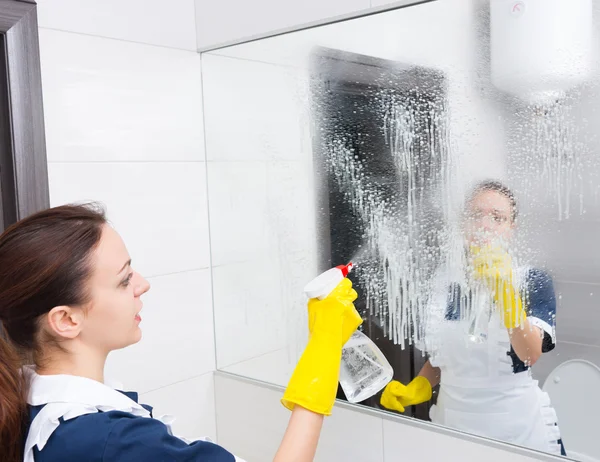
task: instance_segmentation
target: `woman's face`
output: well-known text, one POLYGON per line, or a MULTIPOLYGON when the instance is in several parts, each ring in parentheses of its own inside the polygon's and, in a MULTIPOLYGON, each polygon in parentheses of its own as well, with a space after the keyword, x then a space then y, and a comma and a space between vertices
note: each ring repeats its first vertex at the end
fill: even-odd
POLYGON ((148 291, 150 287, 149 283, 131 267, 131 259, 123 241, 116 231, 107 225, 104 227, 101 240, 93 256, 93 269, 89 284, 91 301, 87 307, 79 335, 79 340, 92 349, 101 351, 105 353, 137 343, 141 338, 140 324, 141 320, 139 314, 142 309, 142 301, 140 297, 148 291))
POLYGON ((498 242, 506 243, 511 239, 514 230, 513 213, 512 207, 510 199, 500 192, 494 191, 482 191, 473 197, 466 207, 466 214, 465 233, 467 240, 470 245, 488 245, 498 242))

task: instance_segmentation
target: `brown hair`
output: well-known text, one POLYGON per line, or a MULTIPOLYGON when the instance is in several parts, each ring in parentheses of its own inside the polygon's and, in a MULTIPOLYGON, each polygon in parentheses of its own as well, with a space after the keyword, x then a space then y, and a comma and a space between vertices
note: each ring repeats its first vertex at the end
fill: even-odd
POLYGON ((106 218, 101 208, 88 204, 56 207, 33 215, 9 227, 0 237, 0 317, 5 335, 0 335, 0 461, 9 462, 23 461, 24 431, 28 422, 28 410, 26 402, 27 385, 20 371, 22 359, 28 356, 35 359, 39 355, 38 320, 53 308, 62 305, 77 306, 86 303, 89 297, 86 287, 91 271, 90 256, 99 243, 106 218))
POLYGON ((517 202, 514 194, 511 189, 499 181, 493 180, 487 180, 479 183, 473 188, 468 196, 468 202, 472 201, 476 196, 483 192, 490 191, 496 192, 505 196, 509 200, 511 208, 511 219, 513 223, 516 221, 518 214, 517 202))

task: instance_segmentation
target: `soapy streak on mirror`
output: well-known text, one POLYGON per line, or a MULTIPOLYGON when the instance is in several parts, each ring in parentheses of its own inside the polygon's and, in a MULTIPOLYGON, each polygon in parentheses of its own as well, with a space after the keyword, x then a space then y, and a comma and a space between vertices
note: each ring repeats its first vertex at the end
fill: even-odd
MULTIPOLYGON (((384 132, 399 178, 397 192, 406 205, 399 213, 365 173, 365 167, 353 152, 343 134, 335 134, 330 141, 328 152, 328 165, 341 192, 365 225, 365 240, 358 255, 352 259, 358 263, 357 275, 365 285, 368 314, 377 318, 387 337, 404 348, 406 344, 418 343, 424 339, 427 316, 440 316, 427 310, 432 290, 433 275, 441 263, 446 265, 445 272, 460 280, 464 266, 460 228, 454 192, 461 189, 456 186, 465 183, 460 177, 458 159, 450 157, 449 133, 445 128, 447 114, 434 104, 429 105, 425 114, 417 103, 406 98, 391 97, 381 93, 382 110, 386 110, 384 132), (420 232, 423 224, 420 215, 426 203, 423 193, 423 186, 435 188, 447 225, 435 231, 435 241, 443 243, 438 250, 429 246, 420 232), (432 170, 439 166, 438 170, 429 172, 430 183, 424 184, 418 164, 420 160, 415 148, 417 143, 425 144, 437 162, 429 166, 432 170), (427 126, 427 140, 419 139, 416 135, 420 116, 432 120, 427 126), (377 267, 372 264, 373 257, 380 263, 377 267)), ((567 106, 557 104, 522 128, 530 143, 522 143, 523 149, 529 149, 528 155, 541 157, 542 168, 524 188, 540 189, 539 179, 543 181, 543 189, 554 196, 559 219, 568 219, 571 215, 570 203, 572 190, 576 185, 583 189, 581 178, 582 164, 576 148, 576 132, 567 106)), ((480 314, 471 312, 469 302, 466 298, 461 305, 468 308, 460 316, 469 319, 480 314)), ((540 166, 531 158, 525 168, 540 166)), ((585 211, 582 202, 583 192, 579 192, 581 214, 585 211)))
MULTIPOLYGON (((450 198, 446 186, 452 170, 447 147, 443 109, 425 101, 416 102, 408 98, 382 92, 380 96, 381 110, 385 111, 385 136, 399 177, 395 198, 385 197, 380 189, 368 179, 363 166, 342 134, 335 134, 328 143, 328 166, 336 181, 339 189, 365 226, 365 241, 358 255, 352 259, 358 263, 357 274, 365 286, 368 313, 377 318, 389 338, 403 347, 423 339, 426 311, 431 290, 430 278, 440 261, 440 249, 428 245, 427 236, 421 236, 420 215, 427 204, 429 189, 436 189, 442 198, 450 198), (417 148, 426 149, 431 158, 429 165, 418 168, 421 153, 417 148), (417 124, 426 126, 426 139, 417 138, 417 124), (392 204, 397 198, 404 204, 401 213, 397 213, 396 204, 392 204), (373 258, 379 263, 373 266, 373 258)), ((445 211, 452 209, 449 203, 442 206, 445 211)), ((434 242, 443 238, 435 235, 434 242)), ((444 234, 443 228, 436 233, 444 234)))

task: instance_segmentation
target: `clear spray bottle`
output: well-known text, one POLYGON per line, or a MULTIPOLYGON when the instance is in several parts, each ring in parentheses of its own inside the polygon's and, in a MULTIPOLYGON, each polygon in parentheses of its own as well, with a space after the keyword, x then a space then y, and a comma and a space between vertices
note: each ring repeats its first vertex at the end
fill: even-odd
MULTIPOLYGON (((352 403, 361 402, 373 396, 385 387, 393 379, 393 369, 381 351, 370 338, 360 331, 356 331, 343 347, 339 381, 348 401, 352 403)), ((305 287, 304 291, 307 297, 321 300, 327 297, 348 274, 352 270, 353 264, 337 266, 323 273, 314 279, 305 287)))

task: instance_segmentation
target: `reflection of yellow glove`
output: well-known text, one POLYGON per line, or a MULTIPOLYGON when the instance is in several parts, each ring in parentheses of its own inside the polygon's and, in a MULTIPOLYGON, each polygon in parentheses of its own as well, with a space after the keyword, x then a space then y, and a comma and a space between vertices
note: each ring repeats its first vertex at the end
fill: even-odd
POLYGON ((352 302, 356 299, 357 295, 349 279, 344 279, 329 296, 323 300, 311 299, 308 305, 310 338, 307 346, 297 365, 282 399, 282 404, 291 411, 296 404, 316 413, 326 415, 330 415, 336 398, 342 352, 342 348, 362 321, 352 302))
POLYGON ((390 410, 394 410, 402 413, 405 411, 405 407, 422 403, 430 400, 432 396, 432 388, 428 379, 422 376, 418 376, 406 386, 397 381, 390 382, 386 387, 382 395, 380 402, 383 407, 390 410))
POLYGON ((502 317, 506 328, 511 329, 523 324, 526 316, 522 300, 517 289, 513 283, 513 277, 512 260, 509 254, 502 250, 489 247, 471 247, 471 253, 473 260, 473 266, 474 274, 476 278, 483 281, 491 290, 497 307, 501 310, 502 317))

